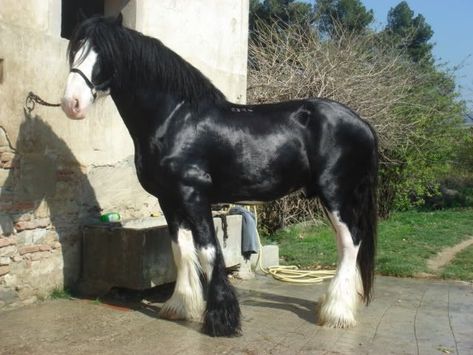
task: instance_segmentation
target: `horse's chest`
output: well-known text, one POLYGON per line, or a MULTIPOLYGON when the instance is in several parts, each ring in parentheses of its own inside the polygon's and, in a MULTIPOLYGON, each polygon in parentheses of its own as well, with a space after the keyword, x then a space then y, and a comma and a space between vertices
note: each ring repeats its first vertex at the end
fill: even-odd
POLYGON ((154 154, 147 149, 143 149, 140 145, 135 145, 135 164, 137 176, 140 183, 144 189, 148 192, 152 194, 156 194, 158 188, 159 178, 159 162, 156 156, 154 158, 154 154))

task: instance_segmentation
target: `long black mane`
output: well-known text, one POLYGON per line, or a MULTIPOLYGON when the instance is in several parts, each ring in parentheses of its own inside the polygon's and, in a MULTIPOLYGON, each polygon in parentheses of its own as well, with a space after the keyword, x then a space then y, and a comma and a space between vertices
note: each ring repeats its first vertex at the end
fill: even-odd
POLYGON ((191 103, 199 103, 203 101, 216 104, 226 102, 224 94, 218 89, 198 70, 158 40, 122 26, 120 22, 112 18, 94 17, 81 23, 74 33, 69 45, 67 53, 70 66, 73 65, 74 57, 86 40, 98 54, 101 69, 105 74, 104 80, 112 78, 112 91, 114 86, 132 93, 137 89, 157 89, 161 92, 165 92, 186 100, 191 103))

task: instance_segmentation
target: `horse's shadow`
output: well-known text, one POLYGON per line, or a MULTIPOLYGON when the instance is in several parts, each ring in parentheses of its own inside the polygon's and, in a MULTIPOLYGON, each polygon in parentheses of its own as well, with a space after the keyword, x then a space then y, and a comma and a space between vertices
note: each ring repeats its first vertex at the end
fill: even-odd
POLYGON ((318 304, 312 300, 287 296, 283 296, 275 293, 247 290, 239 290, 239 293, 242 305, 253 307, 262 307, 294 313, 300 318, 310 323, 317 323, 317 316, 315 310, 317 308, 318 304))
MULTIPOLYGON (((61 252, 63 261, 63 272, 64 288, 73 291, 76 287, 80 271, 81 232, 80 226, 98 218, 100 210, 93 188, 88 181, 85 169, 76 158, 64 140, 58 136, 51 126, 39 116, 30 115, 25 111, 24 119, 20 126, 16 146, 11 148, 15 154, 6 181, 0 191, 1 216, 0 221, 2 229, 7 236, 15 237, 18 249, 28 245, 50 246, 52 254, 61 252)), ((28 254, 24 254, 22 262, 28 259, 28 254)), ((56 277, 54 282, 61 281, 60 277, 56 277)))
MULTIPOLYGON (((273 310, 279 310, 293 313, 306 322, 317 325, 318 321, 316 311, 318 303, 311 300, 280 295, 276 293, 266 292, 236 288, 239 297, 240 303, 243 307, 261 307, 273 310)), ((117 288, 111 290, 101 301, 106 304, 114 306, 124 307, 141 313, 152 318, 159 318, 159 313, 162 307, 161 304, 165 302, 171 295, 173 291, 174 283, 155 287, 151 289, 140 291, 117 288)), ((177 324, 190 329, 199 329, 199 322, 177 321, 177 324)), ((243 309, 243 315, 245 315, 245 310, 243 309)))

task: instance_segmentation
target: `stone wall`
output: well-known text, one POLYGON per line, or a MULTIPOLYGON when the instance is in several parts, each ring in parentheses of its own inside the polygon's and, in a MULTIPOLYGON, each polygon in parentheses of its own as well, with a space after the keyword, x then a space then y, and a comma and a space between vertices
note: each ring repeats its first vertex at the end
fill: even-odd
MULTIPOLYGON (((142 217, 159 210, 159 203, 139 186, 133 166, 133 147, 127 131, 110 98, 99 100, 84 121, 69 121, 60 109, 38 106, 29 114, 23 107, 27 93, 31 90, 49 101, 57 102, 63 92, 68 70, 66 56, 67 40, 60 38, 61 0, 27 1, 4 0, 0 9, 0 62, 4 76, 0 84, 0 307, 31 302, 48 295, 56 288, 75 288, 80 269, 81 226, 95 219, 104 211, 118 211, 126 218, 142 217)), ((246 59, 248 0, 156 1, 106 0, 106 14, 122 9, 125 23, 147 34, 166 38, 165 42, 208 75, 232 101, 244 101, 246 82, 246 59), (218 15, 218 22, 195 15, 196 11, 201 14, 218 15), (191 37, 191 33, 198 37, 197 43, 191 37), (178 25, 185 17, 185 26, 178 25)))

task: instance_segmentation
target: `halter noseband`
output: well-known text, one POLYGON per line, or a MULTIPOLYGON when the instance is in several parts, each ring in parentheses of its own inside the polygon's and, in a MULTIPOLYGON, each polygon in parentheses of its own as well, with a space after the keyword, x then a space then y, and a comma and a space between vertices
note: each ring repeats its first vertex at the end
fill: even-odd
POLYGON ((76 68, 69 69, 71 73, 76 73, 80 75, 86 84, 90 89, 93 96, 93 98, 94 102, 97 96, 97 91, 106 86, 110 83, 111 79, 107 80, 104 82, 98 85, 93 84, 91 80, 89 80, 85 74, 80 70, 76 68))

